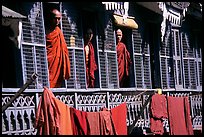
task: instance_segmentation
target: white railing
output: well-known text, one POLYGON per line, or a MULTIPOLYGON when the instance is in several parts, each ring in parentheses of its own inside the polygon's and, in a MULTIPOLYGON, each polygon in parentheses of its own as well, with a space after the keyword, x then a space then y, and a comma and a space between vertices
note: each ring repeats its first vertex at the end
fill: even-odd
MULTIPOLYGON (((128 91, 129 90, 123 91, 97 91, 87 92, 89 91, 81 92, 83 91, 77 92, 78 91, 73 92, 60 89, 52 90, 56 97, 57 98, 62 101, 66 104, 77 109, 89 112, 95 112, 99 111, 101 107, 112 108, 124 102, 128 103, 127 104, 127 121, 128 131, 132 127, 140 127, 143 129, 149 128, 150 124, 149 117, 149 104, 145 107, 143 111, 142 110, 144 104, 147 99, 155 90, 144 90, 136 91, 138 90, 132 91, 134 90, 128 91), (138 114, 142 111, 142 113, 138 119, 138 114)), ((15 100, 10 107, 8 107, 6 111, 2 114, 2 134, 11 135, 36 135, 36 129, 34 129, 35 113, 39 99, 42 93, 43 89, 26 89, 24 93, 15 100)), ((193 125, 194 129, 202 127, 202 115, 201 111, 202 107, 202 95, 190 96, 191 92, 183 93, 173 92, 168 91, 162 93, 171 96, 189 96, 190 101, 191 105, 191 116, 193 121, 193 125)), ((2 107, 7 103, 17 90, 15 89, 3 89, 2 96, 2 107)), ((168 121, 166 121, 164 125, 168 132, 168 121)))

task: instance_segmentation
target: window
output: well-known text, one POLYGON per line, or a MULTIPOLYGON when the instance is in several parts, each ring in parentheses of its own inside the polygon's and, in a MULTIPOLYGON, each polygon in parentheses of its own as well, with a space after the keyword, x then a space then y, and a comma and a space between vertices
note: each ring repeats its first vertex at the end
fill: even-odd
POLYGON ((194 49, 190 47, 189 38, 186 34, 182 32, 181 35, 181 40, 183 46, 182 50, 183 48, 183 53, 184 75, 184 88, 191 89, 196 89, 196 64, 195 64, 196 62, 194 54, 194 49))
MULTIPOLYGON (((194 46, 190 43, 190 39, 188 34, 182 31, 181 36, 183 48, 183 52, 184 70, 184 88, 189 89, 201 89, 200 86, 202 86, 201 73, 201 49, 197 48, 199 47, 194 46)), ((196 41, 194 42, 196 45, 196 41)), ((197 39, 193 39, 195 40, 197 39)))
POLYGON ((61 9, 62 17, 61 24, 61 28, 68 46, 69 54, 71 69, 71 75, 70 79, 65 81, 66 88, 74 88, 78 89, 82 88, 85 89, 86 87, 85 71, 84 52, 83 43, 82 30, 80 29, 81 23, 81 18, 78 10, 70 3, 61 3, 61 9), (72 41, 74 38, 74 42, 72 43, 70 43, 72 38, 72 41))
POLYGON ((198 90, 202 90, 202 58, 201 45, 202 47, 201 43, 201 39, 202 35, 201 34, 198 38, 198 35, 195 35, 195 44, 196 46, 195 51, 195 55, 196 61, 195 59, 196 65, 196 73, 197 87, 198 90))
POLYGON ((105 36, 106 38, 103 45, 103 42, 102 37, 99 37, 98 40, 98 44, 99 50, 98 48, 99 60, 100 83, 100 87, 103 88, 108 88, 110 89, 117 88, 119 87, 117 63, 116 46, 115 37, 112 20, 111 20, 110 16, 108 17, 107 18, 107 23, 105 29, 105 36))
MULTIPOLYGON (((60 11, 61 9, 62 16, 61 25, 61 29, 64 35, 68 47, 71 66, 71 77, 70 79, 65 81, 65 87, 68 88, 82 89, 86 89, 86 76, 85 69, 84 48, 83 43, 84 39, 83 32, 85 29, 81 27, 90 27, 90 24, 86 25, 88 24, 83 19, 85 14, 83 10, 79 10, 73 3, 65 2, 58 4, 60 11), (74 44, 69 43, 73 40, 74 37, 74 44)), ((98 82, 96 84, 96 88, 118 88, 117 65, 116 47, 115 42, 115 38, 112 21, 110 17, 108 17, 108 21, 105 28, 105 38, 106 36, 105 42, 102 38, 98 33, 96 27, 97 29, 97 22, 96 24, 94 23, 91 25, 94 32, 96 34, 93 39, 95 48, 95 56, 96 62, 98 66, 98 69, 96 73, 98 73, 96 78, 98 82)))
POLYGON ((44 86, 49 86, 48 77, 47 59, 46 54, 45 35, 44 22, 42 10, 42 3, 40 2, 35 2, 28 15, 28 18, 22 20, 22 34, 21 53, 22 63, 23 77, 23 81, 24 83, 29 79, 31 75, 35 72, 39 75, 37 79, 36 78, 36 83, 33 82, 29 87, 30 88, 41 88, 44 86))
POLYGON ((174 88, 177 90, 191 89, 196 90, 200 90, 202 86, 201 73, 202 73, 201 68, 201 49, 195 45, 199 42, 197 41, 196 40, 197 36, 193 36, 196 37, 194 39, 190 38, 190 34, 183 31, 181 31, 177 28, 172 28, 171 32, 169 26, 165 36, 165 39, 161 48, 160 60, 161 64, 162 87, 164 89, 174 88))
POLYGON ((132 34, 133 32, 133 36, 134 52, 134 57, 135 79, 136 87, 138 88, 142 88, 151 89, 152 85, 151 84, 151 74, 150 61, 150 57, 149 44, 142 39, 141 35, 138 30, 139 29, 133 29, 132 34))
POLYGON ((161 75, 162 87, 163 89, 167 89, 174 88, 175 87, 174 74, 173 62, 172 53, 171 38, 170 40, 171 34, 170 28, 168 28, 166 33, 164 41, 161 48, 160 57, 160 63, 161 75))
POLYGON ((176 88, 181 89, 183 88, 183 74, 182 74, 183 72, 182 67, 183 69, 182 64, 182 58, 181 60, 182 55, 181 50, 182 50, 180 38, 180 34, 178 29, 172 29, 172 37, 173 51, 174 67, 176 88))

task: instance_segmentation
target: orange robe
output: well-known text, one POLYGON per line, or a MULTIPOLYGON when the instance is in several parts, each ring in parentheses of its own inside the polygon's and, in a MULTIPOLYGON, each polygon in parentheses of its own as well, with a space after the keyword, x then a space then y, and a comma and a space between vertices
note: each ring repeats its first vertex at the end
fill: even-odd
POLYGON ((67 81, 70 77, 70 64, 69 55, 65 39, 64 40, 64 36, 59 27, 57 26, 52 32, 47 35, 46 36, 46 44, 47 54, 48 64, 49 74, 50 88, 60 87, 63 80, 63 79, 67 79, 67 81))
POLYGON ((124 82, 129 75, 129 67, 132 62, 131 61, 130 54, 126 48, 125 44, 121 42, 119 42, 117 46, 117 55, 118 65, 118 69, 119 79, 120 87, 123 87, 124 82))
MULTIPOLYGON (((91 42, 88 43, 89 47, 89 58, 88 56, 89 60, 87 65, 86 63, 86 75, 87 85, 89 88, 93 88, 94 87, 94 83, 95 79, 94 73, 97 68, 97 66, 95 60, 94 50, 93 46, 91 42)), ((86 51, 84 48, 85 54, 86 56, 86 51)))
POLYGON ((55 97, 53 93, 49 89, 45 87, 42 95, 40 99, 36 114, 35 124, 35 128, 38 130, 37 134, 40 135, 73 135, 70 112, 70 107, 55 97))

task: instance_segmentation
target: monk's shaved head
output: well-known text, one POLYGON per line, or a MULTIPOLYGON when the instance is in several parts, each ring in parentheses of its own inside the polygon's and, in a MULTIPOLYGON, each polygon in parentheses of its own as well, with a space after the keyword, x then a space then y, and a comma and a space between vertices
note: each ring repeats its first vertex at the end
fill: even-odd
POLYGON ((61 16, 62 16, 59 10, 55 9, 51 9, 53 10, 50 10, 51 18, 50 16, 51 26, 54 27, 55 27, 59 25, 60 24, 61 16))
POLYGON ((123 36, 122 31, 123 30, 119 29, 116 31, 117 41, 117 43, 121 41, 122 39, 122 34, 123 36))
POLYGON ((122 34, 122 33, 121 29, 119 29, 115 32, 118 34, 122 34))
POLYGON ((60 11, 56 10, 58 9, 54 9, 50 12, 54 15, 52 16, 55 17, 61 18, 61 14, 60 11))

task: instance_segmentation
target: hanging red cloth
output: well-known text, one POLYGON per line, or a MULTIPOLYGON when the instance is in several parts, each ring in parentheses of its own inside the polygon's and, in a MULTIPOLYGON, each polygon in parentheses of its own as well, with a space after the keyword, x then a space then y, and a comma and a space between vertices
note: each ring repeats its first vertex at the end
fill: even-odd
MULTIPOLYGON (((88 63, 86 63, 86 76, 87 84, 88 88, 93 88, 94 86, 95 77, 94 74, 95 70, 97 70, 97 66, 95 60, 95 55, 93 46, 91 42, 88 43, 89 51, 89 55, 88 53, 89 57, 88 55, 89 60, 88 58, 88 63)), ((86 56, 86 52, 87 52, 84 48, 85 54, 86 56)))
POLYGON ((71 122, 70 115, 70 107, 62 102, 56 98, 55 97, 53 93, 49 89, 45 87, 42 95, 40 99, 36 114, 35 124, 35 128, 38 130, 37 133, 39 135, 73 135, 71 122))
POLYGON ((184 111, 185 115, 185 118, 186 124, 188 135, 193 135, 194 133, 193 134, 193 129, 190 113, 190 106, 188 97, 184 97, 184 104, 185 108, 184 106, 185 113, 184 111))
POLYGON ((90 127, 90 135, 100 135, 100 131, 99 116, 99 112, 87 112, 87 115, 88 123, 90 127))
POLYGON ((90 129, 87 118, 87 112, 78 110, 74 108, 71 107, 70 110, 71 120, 73 132, 73 135, 90 135, 90 129))
POLYGON ((116 133, 115 134, 115 129, 113 123, 111 113, 107 108, 102 108, 102 111, 99 112, 100 119, 99 124, 100 122, 100 135, 115 135, 116 133))
POLYGON ((163 135, 164 131, 163 123, 163 119, 168 117, 167 110, 167 108, 166 103, 167 105, 166 97, 163 95, 156 94, 152 96, 150 104, 150 128, 151 132, 155 133, 153 134, 163 135))
POLYGON ((123 85, 126 79, 129 75, 129 68, 131 63, 132 63, 131 61, 130 54, 126 48, 125 44, 121 42, 120 41, 117 45, 117 53, 118 69, 119 79, 120 87, 123 87, 123 85))
POLYGON ((67 81, 70 77, 70 63, 68 50, 64 36, 59 27, 57 26, 52 32, 47 35, 46 36, 46 44, 47 54, 48 64, 49 74, 50 88, 53 88, 60 87, 63 80, 63 79, 67 79, 67 81))
POLYGON ((170 135, 192 135, 193 133, 192 129, 192 125, 190 117, 190 108, 189 103, 187 99, 183 97, 174 97, 168 96, 170 97, 167 97, 168 106, 169 120, 170 131, 170 135))
POLYGON ((127 111, 126 102, 125 102, 121 104, 120 105, 115 107, 110 110, 111 112, 113 123, 115 129, 116 135, 127 135, 127 124, 126 120, 127 116, 127 111))

